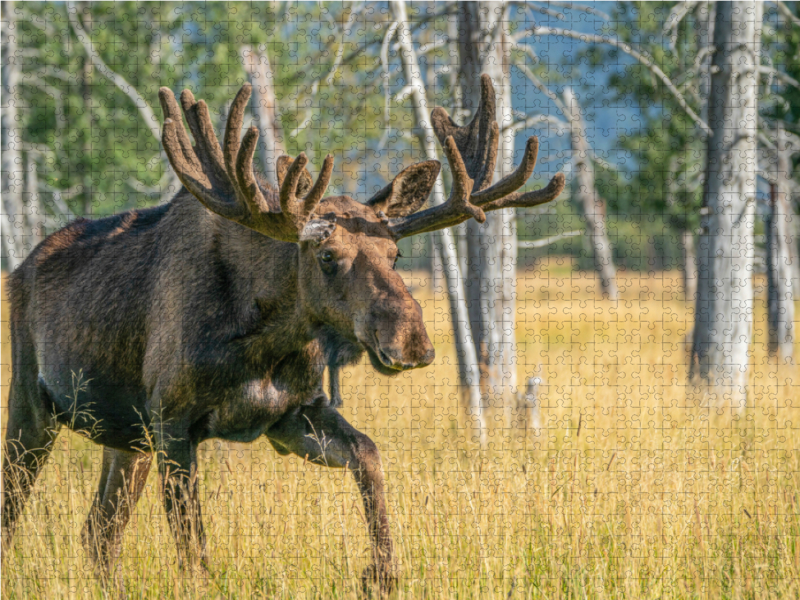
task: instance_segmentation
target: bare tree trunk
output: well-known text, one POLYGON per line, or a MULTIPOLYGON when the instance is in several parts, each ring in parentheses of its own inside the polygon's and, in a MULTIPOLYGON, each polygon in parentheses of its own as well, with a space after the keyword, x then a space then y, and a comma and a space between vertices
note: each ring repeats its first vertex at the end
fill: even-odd
POLYGON ((19 58, 17 54, 16 39, 18 35, 14 2, 2 2, 2 9, 2 189, 2 201, 3 211, 2 226, 3 256, 10 271, 14 270, 25 258, 24 245, 24 208, 22 195, 23 181, 19 147, 21 142, 20 131, 17 125, 17 83, 19 76, 19 58))
MULTIPOLYGON (((88 54, 82 58, 81 80, 80 80, 83 109, 88 117, 88 127, 83 133, 82 161, 80 165, 83 183, 81 217, 90 218, 92 211, 93 182, 91 165, 93 161, 91 139, 91 131, 94 127, 93 99, 92 88, 94 74, 93 61, 88 54)), ((86 2, 79 2, 76 6, 77 10, 83 14, 83 23, 86 32, 91 32, 93 22, 90 3, 86 2)), ((81 19, 76 13, 75 20, 81 19)))
POLYGON ((690 379, 697 375, 708 385, 718 404, 727 404, 740 409, 745 406, 750 343, 752 334, 754 231, 757 160, 757 112, 758 70, 763 7, 761 3, 750 1, 736 1, 716 4, 711 88, 709 98, 709 123, 713 132, 708 141, 707 160, 698 262, 699 278, 690 379))
POLYGON ((683 289, 686 301, 695 301, 697 290, 697 264, 694 236, 692 231, 688 230, 684 230, 681 234, 681 244, 683 264, 682 272, 683 280, 683 289))
POLYGON ((792 176, 792 157, 798 150, 796 142, 792 143, 783 125, 779 124, 775 153, 776 167, 777 171, 775 180, 778 184, 778 191, 783 194, 780 199, 784 202, 782 209, 786 220, 786 232, 789 269, 791 276, 793 295, 796 298, 800 297, 800 252, 798 248, 798 241, 800 237, 800 220, 796 215, 796 206, 792 196, 793 185, 792 176))
MULTIPOLYGON (((516 331, 516 299, 517 228, 515 209, 505 209, 488 216, 485 224, 469 223, 467 229, 468 278, 471 324, 481 369, 481 386, 483 393, 492 397, 496 406, 502 405, 506 425, 511 427, 517 388, 516 331)), ((510 64, 511 39, 508 29, 507 2, 460 2, 458 6, 459 76, 464 107, 474 114, 480 99, 480 76, 484 73, 491 77, 497 92, 497 116, 501 129, 513 121, 510 64)), ((515 137, 513 129, 506 129, 499 143, 495 181, 513 171, 515 137)))
MULTIPOLYGON (((469 329, 469 318, 466 305, 462 277, 460 271, 451 229, 444 229, 437 232, 435 242, 441 254, 451 307, 451 318, 454 330, 461 382, 466 387, 474 437, 484 446, 487 441, 487 432, 479 385, 478 362, 469 329)), ((416 55, 407 18, 405 1, 401 0, 394 0, 390 3, 393 16, 399 25, 397 32, 406 83, 413 89, 412 96, 415 108, 415 121, 422 132, 420 140, 427 159, 437 159, 435 141, 436 137, 431 124, 429 106, 416 55)), ((433 203, 437 205, 443 203, 445 199, 443 182, 440 174, 434 189, 433 203)))
POLYGON ((259 147, 263 173, 270 185, 277 186, 276 160, 284 152, 282 144, 283 139, 282 130, 277 115, 277 106, 274 88, 273 72, 266 49, 257 51, 249 46, 243 46, 241 52, 245 69, 249 76, 253 89, 252 104, 254 113, 258 121, 259 133, 259 147))
MULTIPOLYGON (((694 295, 696 291, 696 259, 693 233, 688 229, 689 225, 684 220, 682 227, 680 244, 682 252, 682 287, 684 291, 684 296, 686 301, 694 300, 694 295)), ((671 207, 677 206, 677 180, 679 168, 678 155, 673 155, 669 160, 666 195, 666 204, 671 207)))
POLYGON ((568 112, 567 116, 570 122, 571 139, 576 183, 576 195, 582 207, 589 237, 592 244, 595 266, 600 281, 602 294, 612 300, 618 300, 618 290, 616 280, 616 270, 613 262, 612 247, 606 231, 606 202, 597 192, 595 182, 594 166, 592 162, 590 149, 585 133, 585 129, 580 106, 572 89, 567 86, 563 92, 563 102, 568 112))
POLYGON ((469 248, 468 247, 468 231, 467 222, 463 222, 453 228, 454 235, 456 240, 458 257, 460 272, 464 277, 468 277, 469 270, 468 257, 469 248))
POLYGON ((793 294, 795 298, 800 298, 800 248, 798 248, 798 241, 800 241, 800 220, 795 216, 796 212, 794 208, 795 204, 791 199, 791 194, 786 199, 788 206, 791 211, 793 221, 790 226, 789 232, 790 238, 789 242, 790 262, 792 270, 793 294))
POLYGON ((30 233, 30 243, 26 251, 29 252, 40 242, 45 238, 45 226, 46 216, 40 201, 38 186, 37 164, 30 150, 27 155, 26 198, 25 204, 26 208, 26 231, 30 233))
MULTIPOLYGON (((714 39, 714 26, 716 11, 715 7, 716 2, 702 1, 697 4, 698 37, 697 40, 698 46, 701 50, 710 47, 714 39)), ((708 98, 710 93, 711 79, 711 63, 713 56, 713 52, 709 52, 703 55, 699 74, 700 76, 699 89, 702 102, 701 111, 701 119, 707 122, 708 116, 708 98)))
POLYGON ((789 201, 791 190, 791 159, 787 146, 787 141, 784 128, 779 124, 777 129, 776 150, 777 158, 775 183, 770 184, 770 214, 766 229, 767 245, 768 313, 768 350, 771 355, 779 354, 784 361, 793 360, 794 342, 794 308, 793 285, 794 269, 792 268, 790 244, 794 241, 791 234, 794 228, 793 213, 789 201))
MULTIPOLYGON (((436 232, 431 232, 427 234, 429 238, 429 255, 431 278, 434 293, 438 295, 443 293, 446 284, 444 280, 444 267, 441 254, 436 241, 436 232)), ((429 67, 426 71, 427 81, 425 81, 425 90, 436 90, 436 70, 429 67)), ((452 232, 453 236, 456 233, 452 232)))

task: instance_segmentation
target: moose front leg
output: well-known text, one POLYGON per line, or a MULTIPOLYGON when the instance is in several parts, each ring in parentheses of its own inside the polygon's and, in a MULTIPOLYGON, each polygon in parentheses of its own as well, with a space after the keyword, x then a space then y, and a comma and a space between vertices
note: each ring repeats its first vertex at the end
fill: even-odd
POLYGON ((374 442, 368 437, 354 428, 333 407, 316 405, 300 408, 285 416, 265 433, 277 450, 288 451, 322 465, 335 468, 349 467, 361 492, 373 545, 373 564, 363 573, 362 582, 365 588, 377 583, 383 593, 388 593, 393 589, 395 583, 393 547, 387 515, 384 491, 384 479, 379 452, 374 442))

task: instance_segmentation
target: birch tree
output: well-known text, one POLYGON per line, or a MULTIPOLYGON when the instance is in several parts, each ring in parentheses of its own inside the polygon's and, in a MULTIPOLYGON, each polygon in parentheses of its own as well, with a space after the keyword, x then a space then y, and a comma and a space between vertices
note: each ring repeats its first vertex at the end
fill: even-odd
POLYGON ((753 291, 752 272, 754 252, 754 230, 757 154, 756 144, 758 111, 757 94, 763 4, 751 1, 717 3, 713 38, 714 42, 708 116, 711 133, 707 141, 707 157, 700 239, 698 246, 698 290, 690 377, 698 376, 709 388, 719 405, 726 404, 739 409, 744 408, 747 397, 746 389, 753 314, 753 291))
POLYGON ((591 158, 591 150, 587 139, 580 105, 571 87, 565 87, 563 94, 563 105, 570 124, 571 145, 575 172, 575 195, 581 206, 587 228, 587 234, 592 246, 596 272, 599 278, 603 295, 613 300, 618 300, 618 289, 616 281, 616 272, 613 260, 611 244, 607 234, 606 223, 606 203, 596 190, 594 167, 591 158))
POLYGON ((25 224, 23 198, 23 174, 20 149, 21 141, 21 131, 18 126, 17 113, 17 84, 19 76, 19 67, 17 51, 17 32, 14 2, 2 2, 2 193, 2 203, 3 209, 2 228, 3 256, 9 270, 15 269, 25 257, 25 224))
MULTIPOLYGON (((517 226, 515 209, 505 209, 489 216, 484 224, 469 221, 466 226, 468 270, 465 274, 469 301, 470 323, 480 367, 482 394, 492 398, 503 407, 506 425, 511 427, 513 403, 517 387, 516 332, 516 299, 517 226)), ((488 1, 484 2, 458 2, 459 81, 464 112, 474 112, 480 103, 480 74, 489 74, 497 92, 497 120, 503 130, 498 147, 498 159, 494 177, 497 181, 513 170, 515 130, 509 127, 513 119, 512 106, 509 19, 507 2, 488 1)))
POLYGON ((253 86, 252 107, 258 122, 259 134, 259 146, 263 173, 270 185, 277 186, 277 178, 276 163, 278 156, 284 153, 282 131, 278 117, 273 72, 266 46, 262 49, 256 49, 250 46, 244 46, 241 51, 245 69, 253 86))
POLYGON ((774 157, 774 178, 770 183, 770 212, 766 227, 767 248, 768 310, 768 350, 771 355, 779 355, 781 359, 791 361, 794 353, 794 319, 795 313, 793 287, 796 270, 792 264, 793 255, 791 245, 795 243, 794 236, 795 220, 790 201, 792 184, 791 177, 791 156, 793 152, 792 145, 783 125, 779 123, 776 127, 774 157))
MULTIPOLYGON (((466 384, 473 436, 478 439, 482 446, 487 442, 487 431, 479 383, 478 361, 469 328, 469 316, 466 304, 462 277, 460 272, 454 239, 450 228, 436 231, 435 242, 441 255, 451 308, 451 315, 460 370, 462 374, 462 385, 466 384)), ((420 143, 427 160, 437 160, 435 137, 430 116, 431 107, 428 102, 427 95, 413 43, 404 0, 393 0, 390 4, 393 17, 397 25, 396 32, 406 85, 410 87, 414 111, 415 124, 420 132, 420 143)), ((442 204, 445 200, 444 185, 440 174, 435 184, 432 201, 433 205, 442 204)))

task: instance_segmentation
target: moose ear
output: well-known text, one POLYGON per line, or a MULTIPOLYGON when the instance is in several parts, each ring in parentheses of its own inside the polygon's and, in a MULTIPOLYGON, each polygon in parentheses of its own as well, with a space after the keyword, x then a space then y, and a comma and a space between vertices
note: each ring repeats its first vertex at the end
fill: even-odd
POLYGON ((431 160, 412 165, 397 175, 392 182, 369 199, 366 204, 377 211, 381 211, 391 218, 405 217, 419 210, 427 199, 433 187, 442 165, 436 160, 431 160))
MULTIPOLYGON (((276 174, 278 182, 278 189, 280 189, 287 173, 294 159, 286 155, 281 155, 276 162, 276 174)), ((313 186, 313 179, 307 168, 304 168, 300 178, 296 192, 299 197, 304 197, 310 191, 313 186)))

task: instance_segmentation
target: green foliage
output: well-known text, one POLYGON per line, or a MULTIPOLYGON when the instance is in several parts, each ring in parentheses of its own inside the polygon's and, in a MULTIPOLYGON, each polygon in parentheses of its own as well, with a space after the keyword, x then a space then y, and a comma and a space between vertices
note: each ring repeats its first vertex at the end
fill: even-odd
MULTIPOLYGON (((159 149, 159 144, 132 99, 95 68, 70 25, 66 4, 32 3, 17 6, 18 45, 22 59, 19 87, 22 139, 41 162, 39 172, 47 189, 61 192, 74 214, 102 215, 161 202, 167 165, 159 149)), ((188 87, 218 112, 218 130, 223 130, 225 108, 246 78, 239 52, 245 44, 268 50, 275 68, 276 87, 286 126, 291 127, 303 107, 292 81, 316 44, 283 44, 274 40, 291 38, 290 31, 298 20, 297 7, 282 5, 276 14, 269 4, 188 3, 176 2, 134 4, 101 2, 78 5, 77 15, 103 62, 140 94, 160 122, 161 113, 157 98, 158 88, 165 84, 176 92, 188 87)), ((285 136, 286 150, 293 155, 304 149, 312 160, 346 145, 340 131, 319 116, 315 125, 295 136, 285 136)), ((43 194, 44 204, 52 214, 59 212, 50 202, 51 194, 43 194)), ((313 20, 318 20, 316 4, 303 14, 313 20)))
MULTIPOLYGON (((644 224, 662 220, 661 226, 674 230, 665 234, 668 239, 680 239, 673 233, 697 229, 702 198, 702 184, 705 144, 695 124, 679 106, 672 95, 658 79, 643 65, 635 63, 610 76, 610 87, 613 91, 615 101, 632 103, 639 111, 642 126, 619 139, 619 147, 629 151, 630 160, 621 166, 624 170, 615 183, 605 184, 616 190, 616 197, 609 199, 609 214, 620 217, 624 215, 636 220, 643 231, 650 228, 644 224)), ((646 51, 667 75, 682 91, 688 103, 699 115, 702 111, 699 52, 700 46, 698 17, 695 12, 689 13, 676 29, 673 48, 664 32, 664 25, 674 4, 669 2, 624 2, 618 4, 614 12, 615 32, 619 38, 646 51)), ((620 59, 619 51, 594 47, 588 52, 594 66, 620 59)), ((678 249, 672 248, 660 259, 669 262, 678 249)), ((615 254, 630 255, 629 251, 615 248, 615 254)))

